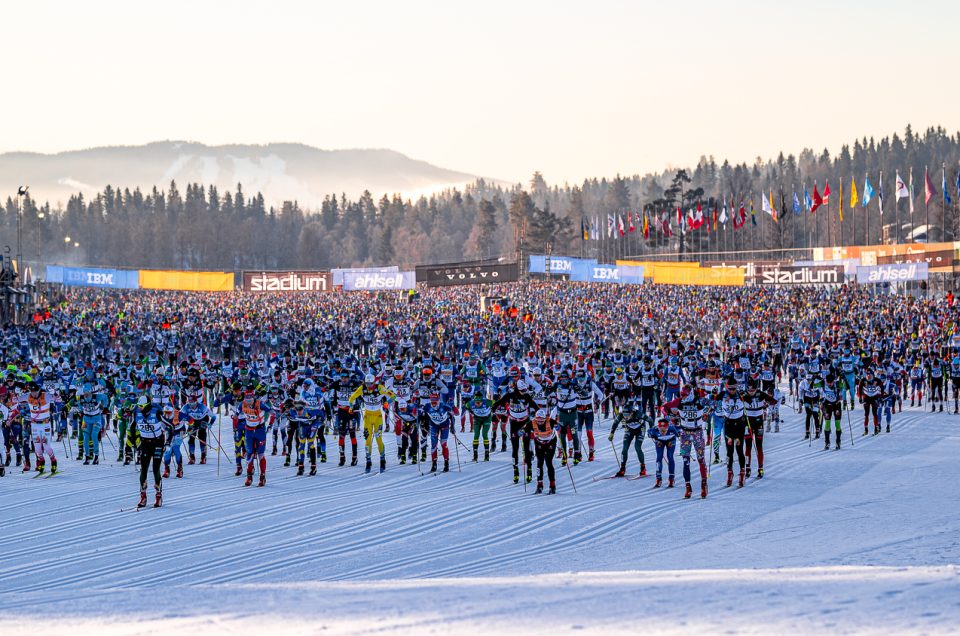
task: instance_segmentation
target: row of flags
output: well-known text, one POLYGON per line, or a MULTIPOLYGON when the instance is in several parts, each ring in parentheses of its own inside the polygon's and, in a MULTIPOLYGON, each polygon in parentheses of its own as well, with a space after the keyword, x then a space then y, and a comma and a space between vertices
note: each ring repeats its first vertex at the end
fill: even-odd
MULTIPOLYGON (((699 202, 684 215, 679 205, 675 209, 677 229, 681 234, 705 228, 707 232, 717 231, 719 226, 731 221, 735 230, 745 226, 747 216, 745 202, 741 199, 738 206, 734 205, 735 197, 731 196, 729 210, 725 194, 719 212, 716 206, 705 214, 699 202)), ((673 214, 657 212, 636 212, 629 210, 624 213, 608 213, 606 221, 606 238, 623 237, 640 229, 644 238, 649 239, 651 230, 660 231, 667 236, 674 236, 673 214)), ((802 200, 795 189, 792 193, 792 212, 798 216, 804 212, 815 213, 819 207, 828 206, 832 193, 828 180, 821 193, 815 181, 811 195, 804 183, 802 190, 802 200)), ((882 215, 884 202, 883 171, 879 173, 878 189, 874 189, 867 174, 865 177, 861 197, 854 179, 850 179, 849 209, 855 209, 859 202, 865 209, 875 197, 879 202, 879 210, 882 215)), ((908 199, 910 214, 914 212, 914 187, 912 168, 906 184, 896 170, 895 200, 908 199)), ((581 218, 581 235, 583 241, 602 239, 602 216, 581 218)), ((759 196, 761 203, 761 211, 769 215, 775 223, 779 218, 772 189, 759 196)), ((924 201, 927 205, 938 193, 928 170, 924 171, 924 201)), ((945 203, 950 206, 953 200, 948 191, 945 167, 942 173, 941 190, 945 203)), ((839 218, 842 223, 844 206, 843 183, 841 179, 839 197, 839 218)), ((748 200, 751 225, 757 225, 753 198, 748 200)), ((784 191, 780 189, 780 210, 785 211, 787 206, 784 191)), ((956 180, 957 197, 960 201, 960 171, 956 180)))

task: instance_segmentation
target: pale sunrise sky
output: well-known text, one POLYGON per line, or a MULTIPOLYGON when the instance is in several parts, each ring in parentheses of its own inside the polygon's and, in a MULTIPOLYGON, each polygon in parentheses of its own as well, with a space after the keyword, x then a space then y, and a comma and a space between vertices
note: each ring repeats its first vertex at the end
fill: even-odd
POLYGON ((157 2, 31 0, 4 4, 0 62, 3 76, 0 151, 27 150, 46 152, 174 139, 214 143, 300 142, 323 148, 390 148, 443 167, 513 181, 525 181, 539 169, 551 184, 694 164, 702 154, 739 161, 810 147, 835 149, 854 138, 943 124, 952 133, 960 128, 959 37, 960 1, 659 1, 350 1, 338 2, 165 0, 157 2))

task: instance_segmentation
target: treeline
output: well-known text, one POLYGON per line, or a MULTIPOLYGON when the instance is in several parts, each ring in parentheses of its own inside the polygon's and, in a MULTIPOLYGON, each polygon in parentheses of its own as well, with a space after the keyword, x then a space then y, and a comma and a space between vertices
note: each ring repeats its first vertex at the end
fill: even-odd
MULTIPOLYGON (((578 185, 551 185, 537 172, 528 183, 507 188, 480 180, 468 187, 410 201, 395 195, 376 198, 367 191, 356 201, 341 194, 328 195, 319 210, 304 210, 295 200, 267 206, 261 193, 223 192, 212 186, 174 183, 148 191, 108 186, 92 200, 76 194, 61 208, 22 197, 22 248, 24 260, 100 266, 223 270, 317 268, 395 264, 408 265, 524 255, 549 251, 558 254, 615 255, 772 249, 821 245, 877 243, 884 234, 890 241, 905 237, 929 215, 932 241, 958 235, 955 185, 960 149, 960 132, 950 136, 943 128, 930 128, 919 136, 908 126, 902 135, 857 140, 833 157, 827 149, 738 164, 703 156, 693 170, 675 170, 641 176, 589 179, 578 185), (861 189, 867 174, 876 190, 883 169, 884 217, 878 214, 877 202, 848 209, 850 179, 861 189), (817 185, 821 192, 828 179, 832 193, 830 205, 813 214, 793 212, 794 191, 800 200, 817 185), (713 212, 726 202, 731 219, 740 203, 754 206, 756 220, 735 231, 731 223, 713 228, 713 212), (941 194, 924 209, 924 168, 929 166, 933 183, 941 191, 941 165, 946 165, 953 204, 945 206, 941 194), (906 200, 895 211, 895 171, 906 181, 913 168, 915 214, 910 218, 906 200), (700 205, 707 226, 682 235, 676 221, 676 207, 686 212, 700 205), (607 237, 608 215, 627 221, 627 211, 636 229, 623 239, 607 237), (760 193, 774 198, 778 222, 761 211, 760 193), (597 219, 602 240, 583 240, 581 223, 591 226, 597 219), (841 178, 844 183, 844 219, 841 227, 838 211, 841 178), (651 225, 648 239, 641 236, 644 214, 651 225), (663 231, 662 220, 670 220, 672 235, 663 231)), ((0 245, 16 250, 17 199, 9 196, 2 208, 0 245)))

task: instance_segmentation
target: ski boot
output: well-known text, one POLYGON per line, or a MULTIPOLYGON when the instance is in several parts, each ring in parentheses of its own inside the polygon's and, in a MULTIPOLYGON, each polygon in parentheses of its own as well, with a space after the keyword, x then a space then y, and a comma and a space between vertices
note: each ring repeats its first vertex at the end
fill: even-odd
POLYGON ((574 455, 573 464, 575 466, 577 466, 582 460, 582 453, 579 451, 575 451, 574 455))
POLYGON ((646 476, 647 472, 645 464, 641 464, 639 475, 641 477, 646 476))
POLYGON ((535 494, 542 494, 543 492, 543 484, 542 480, 538 480, 535 492, 535 494))
POLYGON ((513 482, 514 484, 518 484, 520 479, 519 468, 517 464, 514 464, 513 468, 514 468, 513 482))
MULTIPOLYGON (((128 456, 124 459, 123 464, 124 466, 128 466, 132 462, 132 458, 128 456)), ((118 460, 119 462, 119 457, 118 460)))
POLYGON ((162 506, 162 486, 158 484, 155 488, 155 499, 154 508, 158 508, 162 506))
POLYGON ((762 479, 764 475, 764 473, 763 468, 759 468, 757 474, 756 478, 758 479, 762 479))
POLYGON ((4 466, 9 467, 11 462, 11 456, 8 452, 4 462, 4 466))
POLYGON ((714 465, 718 465, 720 461, 720 458, 718 453, 714 453, 713 464, 714 465))
POLYGON ((805 434, 803 439, 806 440, 810 439, 810 431, 806 429, 805 434))
POLYGON ((432 473, 436 473, 437 471, 437 460, 434 459, 433 461, 432 459, 430 471, 432 473))
POLYGON ((775 433, 779 433, 780 431, 780 426, 781 420, 779 420, 775 423, 775 427, 774 431, 775 433))
POLYGON ((142 486, 140 492, 140 498, 137 507, 138 509, 146 507, 147 499, 146 487, 142 486))
POLYGON ((615 477, 624 477, 625 473, 625 464, 621 463, 619 469, 615 475, 615 477))
POLYGON ((771 432, 771 425, 769 421, 768 421, 766 425, 766 432, 771 432))
POLYGON ((266 477, 265 473, 261 472, 259 477, 258 486, 259 487, 264 487, 266 483, 266 477))
POLYGON ((886 424, 885 432, 889 433, 890 431, 890 423, 886 424))
POLYGON ((688 481, 685 486, 685 490, 684 499, 688 499, 691 498, 692 494, 692 486, 688 481))
POLYGON ((745 474, 744 470, 741 470, 739 474, 739 478, 738 487, 742 488, 744 486, 745 478, 745 474))
POLYGON ((702 478, 701 483, 701 498, 707 498, 708 488, 707 480, 702 478))
POLYGON ((182 478, 183 476, 183 472, 182 463, 178 463, 177 465, 176 476, 178 478, 182 478))
POLYGON ((936 412, 936 405, 934 404, 931 405, 931 411, 929 412, 936 412))
POLYGON ((420 455, 420 462, 425 462, 426 460, 426 449, 422 447, 420 455))
POLYGON ((386 469, 386 461, 385 456, 381 456, 380 459, 379 471, 380 473, 384 473, 386 469))
POLYGON ((297 468, 296 476, 303 476, 304 474, 304 468, 303 464, 298 463, 297 468))
POLYGON ((876 435, 880 434, 881 430, 881 428, 879 424, 875 424, 874 429, 874 433, 872 434, 876 435))
POLYGON ((352 466, 357 466, 358 464, 358 457, 356 454, 352 456, 350 464, 352 466))
POLYGON ((939 405, 939 412, 943 413, 943 404, 942 401, 939 405))
POLYGON ((320 456, 320 463, 326 463, 327 461, 326 451, 321 451, 320 456))
POLYGON ((235 475, 236 476, 241 476, 242 472, 242 466, 238 464, 236 468, 235 475))
POLYGON ((595 451, 591 448, 588 453, 588 462, 593 462, 595 458, 595 451))
POLYGON ((205 465, 207 457, 206 452, 202 452, 201 455, 200 461, 200 465, 205 465))
POLYGON ((272 456, 276 456, 278 451, 277 452, 277 447, 275 443, 274 443, 272 447, 271 454, 272 456))
POLYGON ((668 476, 668 483, 667 488, 673 488, 675 485, 675 481, 674 477, 670 476, 669 478, 668 476))
POLYGON ((195 461, 195 456, 192 452, 189 456, 188 461, 188 465, 194 465, 196 460, 195 461))
POLYGON ((311 468, 309 474, 311 476, 315 476, 317 473, 317 468, 316 464, 311 464, 311 468))
POLYGON ((397 453, 398 457, 397 458, 400 463, 405 463, 404 460, 405 460, 403 448, 399 447, 398 448, 397 453))
POLYGON ((532 472, 532 467, 528 464, 526 468, 526 474, 525 479, 526 483, 531 483, 533 479, 532 472))
POLYGON ((549 487, 548 494, 556 494, 556 484, 554 480, 549 483, 549 487))
POLYGON ((346 459, 345 453, 341 450, 338 466, 341 467, 345 465, 346 459))
POLYGON ((824 436, 825 441, 824 450, 829 450, 830 446, 830 441, 831 431, 827 430, 829 431, 825 431, 824 436))
POLYGON ((443 472, 447 473, 448 471, 449 473, 449 460, 447 459, 444 460, 443 472))
POLYGON ((57 461, 55 458, 51 460, 51 470, 50 474, 53 475, 57 474, 58 470, 57 469, 57 461))
POLYGON ((476 464, 479 460, 479 456, 477 448, 474 448, 473 453, 473 457, 472 461, 476 464))
POLYGON ((745 475, 748 479, 751 475, 751 468, 749 465, 746 468, 745 475))
POLYGON ((731 487, 733 482, 733 472, 732 470, 728 470, 727 475, 726 487, 731 487))
POLYGON ((99 456, 94 454, 92 464, 94 465, 98 465, 99 463, 99 456))
POLYGON ((91 461, 91 459, 89 456, 85 458, 80 457, 76 458, 79 459, 77 460, 84 459, 83 464, 84 465, 90 465, 91 461))
POLYGON ((244 484, 245 487, 248 487, 252 485, 253 479, 253 474, 252 470, 247 472, 247 475, 244 484))
POLYGON ((507 436, 506 432, 502 432, 501 447, 501 452, 505 452, 507 449, 507 436))
POLYGON ((169 463, 165 463, 164 468, 162 474, 162 478, 165 479, 169 478, 170 472, 170 467, 169 463))
POLYGON ((660 488, 662 484, 662 479, 660 476, 656 476, 656 481, 653 487, 654 488, 660 488))
POLYGON ((484 453, 484 457, 483 461, 485 462, 488 462, 490 457, 489 451, 487 450, 486 449, 484 453))
POLYGON ((837 432, 835 449, 838 450, 841 448, 841 438, 842 432, 838 430, 837 432))
POLYGON ((0 477, 1 477, 5 476, 6 468, 4 463, 0 461, 0 477))
POLYGON ((867 436, 869 434, 868 425, 866 425, 865 423, 864 428, 863 436, 867 436))
POLYGON ((364 468, 365 473, 370 473, 372 469, 372 458, 368 456, 366 459, 365 466, 365 470, 364 468))
POLYGON ((287 455, 283 465, 285 467, 289 467, 291 464, 291 460, 290 455, 287 455))

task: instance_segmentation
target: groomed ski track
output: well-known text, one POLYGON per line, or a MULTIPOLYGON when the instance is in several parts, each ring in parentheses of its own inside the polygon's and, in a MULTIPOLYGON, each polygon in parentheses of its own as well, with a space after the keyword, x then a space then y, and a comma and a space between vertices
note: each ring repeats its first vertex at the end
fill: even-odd
MULTIPOLYGON (((105 439, 107 461, 97 468, 61 458, 62 475, 35 481, 12 467, 0 483, 0 510, 3 516, 0 619, 6 633, 40 634, 80 628, 82 633, 192 633, 221 628, 230 633, 283 624, 286 633, 364 634, 487 633, 628 633, 641 628, 659 633, 688 633, 695 629, 741 633, 956 633, 960 628, 960 417, 908 408, 894 416, 892 433, 851 439, 846 426, 842 450, 822 451, 822 440, 802 440, 802 419, 787 406, 782 432, 765 434, 765 478, 725 489, 725 464, 711 466, 710 495, 702 501, 694 463, 694 499, 683 501, 682 463, 677 451, 677 488, 653 489, 654 445, 644 442, 649 477, 592 481, 616 470, 605 421, 597 425, 597 460, 572 468, 579 493, 574 495, 566 469, 557 467, 558 496, 533 495, 533 485, 512 485, 509 453, 494 452, 489 463, 473 464, 462 447, 459 473, 451 436, 451 474, 420 476, 416 465, 397 466, 393 434, 386 434, 388 469, 383 475, 364 475, 362 466, 337 468, 335 443, 315 477, 296 477, 279 456, 270 456, 266 488, 244 488, 222 456, 219 479, 212 450, 206 466, 186 466, 184 479, 165 479, 164 508, 124 511, 137 501, 135 467, 117 464, 105 439)), ((852 414, 853 430, 862 433, 862 410, 852 414)), ((627 473, 638 468, 632 449, 627 473)), ((457 433, 469 448, 470 435, 457 433)))

